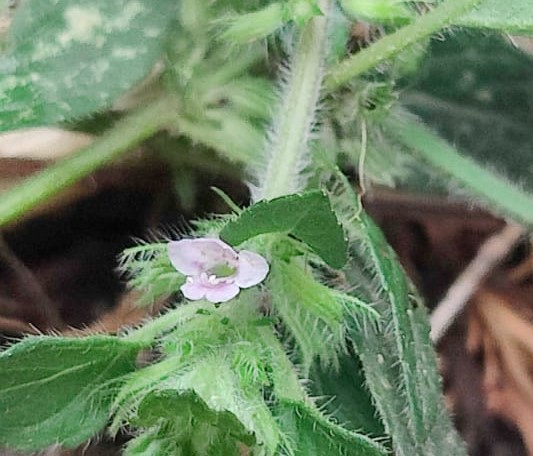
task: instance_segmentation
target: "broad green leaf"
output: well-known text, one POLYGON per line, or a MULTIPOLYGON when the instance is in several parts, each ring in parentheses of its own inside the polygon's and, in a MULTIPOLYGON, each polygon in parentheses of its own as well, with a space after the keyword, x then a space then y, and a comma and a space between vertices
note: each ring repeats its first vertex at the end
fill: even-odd
POLYGON ((282 400, 276 408, 279 425, 284 430, 286 438, 286 448, 284 454, 295 456, 318 456, 333 455, 356 456, 383 456, 388 453, 380 446, 366 436, 349 431, 335 424, 304 403, 282 400))
POLYGON ((525 33, 529 34, 533 33, 533 0, 515 0, 511 1, 493 0, 483 0, 480 4, 469 13, 454 21, 457 25, 461 25, 471 27, 493 29, 515 33, 525 33))
POLYGON ((72 448, 90 438, 104 427, 108 419, 110 405, 114 392, 121 377, 135 369, 135 358, 141 347, 137 344, 106 336, 94 336, 85 338, 34 337, 23 340, 0 354, 0 444, 10 447, 27 450, 39 449, 57 443, 72 448))
POLYGON ((154 393, 146 397, 140 405, 138 411, 138 424, 143 427, 149 427, 156 426, 164 422, 172 423, 178 433, 190 432, 188 437, 198 454, 207 454, 210 446, 216 447, 226 440, 232 440, 237 454, 237 441, 252 447, 255 443, 255 437, 239 420, 235 415, 228 411, 219 411, 211 409, 195 392, 191 390, 180 392, 173 390, 166 390, 154 393), (210 435, 210 439, 205 439, 205 435, 210 435))
MULTIPOLYGON (((533 192, 533 168, 530 164, 533 131, 530 127, 533 118, 528 102, 531 98, 530 72, 533 65, 533 58, 510 44, 508 40, 498 35, 484 32, 468 31, 450 36, 443 42, 433 42, 428 55, 415 81, 406 81, 410 89, 403 91, 402 103, 451 143, 446 144, 434 134, 418 125, 418 134, 413 135, 413 122, 408 121, 406 127, 398 125, 397 132, 391 130, 415 159, 433 175, 438 171, 443 178, 445 191, 463 198, 468 194, 490 209, 524 221, 531 218, 531 203, 533 192), (456 178, 450 180, 450 173, 456 178)), ((401 114, 406 121, 408 116, 401 114)))
POLYGON ((114 1, 96 0, 89 3, 81 0, 29 0, 22 3, 16 13, 10 32, 10 44, 7 54, 0 58, 0 131, 38 125, 58 123, 79 118, 109 107, 116 98, 145 77, 163 52, 165 32, 170 23, 176 16, 177 0, 162 0, 155 4, 147 0, 118 0, 114 1))
POLYGON ((433 40, 416 77, 406 80, 402 86, 400 101, 464 154, 468 155, 513 181, 523 183, 524 187, 533 192, 533 167, 527 165, 531 157, 531 145, 533 141, 533 131, 530 127, 533 117, 528 101, 531 97, 530 75, 533 64, 533 56, 522 51, 511 43, 509 39, 500 34, 469 30, 465 32, 455 31, 444 40, 433 40))
POLYGON ((126 448, 124 449, 123 456, 167 456, 173 453, 174 448, 171 441, 165 437, 164 429, 159 429, 155 428, 144 432, 128 442, 126 448))
POLYGON ((339 369, 333 373, 331 369, 322 368, 317 362, 311 370, 309 386, 311 395, 315 397, 323 398, 324 403, 323 407, 338 422, 344 427, 350 430, 364 432, 375 438, 383 438, 385 431, 379 417, 379 414, 371 399, 370 393, 364 384, 365 380, 361 363, 354 352, 340 357, 339 362, 339 369))
POLYGON ((441 384, 437 369, 435 353, 429 338, 429 328, 426 311, 408 280, 395 255, 379 229, 363 210, 355 219, 353 213, 358 206, 357 198, 345 180, 344 191, 339 192, 335 201, 337 212, 349 236, 351 260, 345 271, 348 282, 362 290, 363 283, 369 300, 376 303, 375 307, 381 316, 380 325, 368 324, 354 324, 350 333, 364 369, 367 383, 386 430, 392 439, 395 453, 400 456, 439 456, 443 454, 465 455, 465 449, 450 421, 442 400, 441 384))
POLYGON ((228 222, 220 233, 220 237, 231 245, 237 245, 257 235, 268 233, 283 233, 290 234, 308 245, 327 263, 334 268, 340 268, 346 263, 346 250, 347 246, 343 231, 332 210, 327 196, 318 190, 298 195, 285 196, 268 201, 262 201, 244 210, 236 220, 228 222))

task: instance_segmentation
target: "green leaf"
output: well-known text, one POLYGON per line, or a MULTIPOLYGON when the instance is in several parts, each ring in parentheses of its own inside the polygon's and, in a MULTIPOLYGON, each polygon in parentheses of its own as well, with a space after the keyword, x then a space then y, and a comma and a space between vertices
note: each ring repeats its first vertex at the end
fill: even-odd
POLYGON ((379 417, 379 413, 372 402, 370 393, 366 387, 362 366, 360 361, 354 353, 340 357, 339 362, 339 369, 333 373, 331 369, 324 368, 316 363, 311 370, 309 386, 311 395, 315 397, 324 398, 324 409, 334 417, 337 422, 342 423, 343 427, 353 431, 362 431, 374 437, 384 438, 385 432, 379 417))
POLYGON ((255 444, 255 437, 239 420, 234 414, 226 410, 219 411, 211 409, 195 392, 190 390, 181 392, 174 390, 157 391, 146 397, 140 405, 138 411, 137 423, 143 427, 150 427, 158 425, 163 421, 173 422, 179 431, 187 426, 195 435, 191 439, 201 441, 202 436, 208 435, 204 431, 210 427, 211 441, 230 439, 251 446, 255 444), (213 439, 213 432, 220 434, 213 439))
POLYGON ((82 338, 30 337, 0 353, 0 444, 24 450, 34 450, 58 443, 70 448, 78 445, 91 437, 105 426, 109 415, 110 404, 119 379, 135 369, 135 358, 141 348, 139 344, 128 342, 113 337, 93 336, 82 338))
MULTIPOLYGON (((265 327, 256 326, 257 319, 261 317, 257 309, 258 292, 254 289, 243 292, 230 306, 218 306, 200 301, 178 307, 174 313, 175 328, 160 338, 160 350, 162 357, 158 362, 132 373, 121 386, 112 407, 114 417, 110 432, 115 432, 123 425, 136 424, 140 406, 145 398, 160 391, 173 390, 180 394, 192 390, 214 412, 228 412, 235 416, 250 434, 254 434, 257 444, 273 453, 279 443, 279 431, 264 398, 263 389, 270 381, 270 353, 261 343, 258 330, 265 327)), ((175 447, 199 438, 195 429, 201 424, 199 420, 196 427, 184 428, 178 433, 165 434, 164 440, 170 440, 175 447)), ((212 422, 205 422, 211 433, 217 432, 212 422)), ((181 422, 188 423, 188 411, 184 410, 181 422)), ((169 426, 177 427, 163 415, 161 419, 169 426)), ((139 337, 133 332, 131 337, 147 340, 143 335, 139 337)), ((139 426, 144 427, 146 423, 138 422, 139 426)), ((176 454, 172 450, 167 454, 176 454)))
POLYGON ((289 454, 295 456, 316 456, 333 455, 356 456, 383 456, 387 454, 385 450, 369 438, 363 435, 349 431, 328 420, 306 404, 298 402, 283 400, 277 406, 278 423, 285 432, 286 436, 286 452, 281 454, 289 454))
POLYGON ((237 219, 227 223, 220 233, 222 239, 232 245, 237 245, 257 235, 268 233, 284 233, 292 235, 309 246, 328 264, 334 268, 340 268, 345 264, 347 245, 342 228, 338 222, 331 208, 328 197, 319 190, 298 195, 285 196, 268 201, 262 201, 244 210, 237 219))
POLYGON ((480 5, 475 8, 469 13, 454 21, 455 24, 470 27, 494 29, 514 33, 524 33, 531 34, 533 31, 533 0, 514 0, 510 2, 499 0, 484 0, 480 5))
POLYGON ((185 281, 185 277, 174 268, 170 262, 167 250, 167 243, 147 243, 140 240, 139 245, 124 250, 120 256, 119 263, 119 268, 127 278, 129 286, 142 292, 139 305, 152 305, 156 299, 166 298, 178 291, 180 287, 185 281))
POLYGON ((375 303, 375 308, 381 315, 380 325, 353 322, 350 335, 364 368, 367 384, 388 434, 392 437, 395 453, 399 456, 438 456, 443 454, 466 455, 464 447, 452 425, 443 403, 441 385, 436 363, 436 356, 429 338, 429 328, 426 311, 399 263, 393 250, 387 243, 381 231, 363 210, 356 219, 353 214, 358 206, 358 200, 346 180, 341 178, 344 189, 337 194, 336 205, 337 212, 349 236, 351 260, 345 272, 349 285, 358 286, 358 292, 363 292, 363 285, 368 300, 375 303), (379 286, 376 290, 376 280, 379 286))
POLYGON ((164 430, 160 429, 154 428, 139 435, 135 438, 129 441, 123 453, 123 456, 167 456, 173 453, 174 448, 171 441, 168 440, 164 434, 164 430))
MULTIPOLYGON (((428 54, 415 78, 404 81, 401 102, 463 154, 471 157, 493 172, 506 177, 510 181, 533 194, 533 167, 528 165, 531 161, 531 145, 533 141, 533 131, 530 127, 533 117, 528 101, 531 97, 530 75, 533 64, 533 57, 519 49, 501 34, 470 30, 462 32, 455 30, 453 35, 446 36, 444 41, 432 41, 428 54)), ((456 193, 456 182, 450 184, 446 175, 447 190, 452 194, 456 193)), ((420 165, 428 166, 414 153, 420 165)), ((458 196, 464 196, 464 191, 460 188, 458 196)), ((427 187, 427 178, 423 185, 427 187)))
POLYGON ((166 28, 175 16, 179 2, 172 0, 161 0, 155 4, 147 0, 120 0, 114 1, 98 0, 88 3, 81 0, 40 0, 23 2, 18 9, 10 29, 10 45, 8 54, 0 58, 0 131, 45 124, 57 123, 79 118, 110 106, 115 99, 147 75, 156 61, 162 55, 166 28))
POLYGON ((283 323, 294 340, 304 372, 307 373, 316 357, 324 364, 336 364, 338 353, 345 347, 344 340, 343 304, 336 299, 331 289, 321 284, 305 269, 305 265, 294 259, 289 263, 282 260, 272 261, 269 282, 269 288, 272 292, 272 302, 275 313, 280 316, 283 323))

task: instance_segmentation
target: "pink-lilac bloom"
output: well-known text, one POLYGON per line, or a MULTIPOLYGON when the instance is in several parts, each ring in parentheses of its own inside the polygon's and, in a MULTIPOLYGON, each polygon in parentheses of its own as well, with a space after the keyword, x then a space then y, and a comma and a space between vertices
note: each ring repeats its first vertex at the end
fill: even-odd
POLYGON ((225 302, 235 297, 239 292, 241 288, 249 288, 263 281, 269 270, 268 262, 259 254, 245 250, 237 252, 219 239, 211 238, 196 238, 168 242, 168 252, 171 263, 179 272, 187 276, 186 281, 181 290, 186 298, 192 300, 206 299, 214 303, 225 302))

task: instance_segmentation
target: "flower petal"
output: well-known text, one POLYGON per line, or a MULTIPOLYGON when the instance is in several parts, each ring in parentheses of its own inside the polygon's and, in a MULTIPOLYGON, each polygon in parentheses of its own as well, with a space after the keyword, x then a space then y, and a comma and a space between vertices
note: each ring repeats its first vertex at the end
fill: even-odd
POLYGON ((237 267, 237 254, 231 247, 218 239, 208 238, 199 238, 197 239, 186 239, 169 242, 167 249, 170 260, 173 266, 181 273, 188 276, 197 276, 218 265, 226 265, 233 267, 237 267))
POLYGON ((239 261, 237 274, 235 278, 235 283, 242 288, 247 288, 255 285, 264 280, 269 270, 269 266, 266 260, 260 254, 245 250, 239 251, 239 261))
POLYGON ((221 283, 217 285, 208 289, 206 295, 206 299, 211 302, 215 303, 224 302, 228 301, 233 298, 239 293, 240 289, 235 283, 221 283))
POLYGON ((194 300, 199 300, 204 298, 209 290, 210 289, 200 282, 197 281, 187 280, 185 284, 183 284, 180 288, 183 294, 187 299, 194 300))

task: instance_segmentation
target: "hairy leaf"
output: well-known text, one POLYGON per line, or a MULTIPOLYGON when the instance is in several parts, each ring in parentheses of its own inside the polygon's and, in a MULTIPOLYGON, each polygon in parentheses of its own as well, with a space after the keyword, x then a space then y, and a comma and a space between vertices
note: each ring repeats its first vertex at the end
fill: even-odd
POLYGON ((315 363, 310 373, 310 389, 313 396, 324 398, 324 408, 340 423, 347 429, 355 431, 362 431, 374 437, 382 438, 385 434, 383 426, 379 418, 379 414, 372 402, 370 394, 364 383, 364 377, 362 365, 355 353, 351 353, 340 357, 339 362, 339 370, 334 372, 315 363))
POLYGON ((365 283, 366 292, 381 316, 380 325, 370 324, 354 324, 350 334, 363 365, 367 383, 386 430, 392 438, 395 451, 399 456, 440 456, 445 447, 447 454, 466 455, 465 450, 451 423, 443 404, 440 380, 437 369, 435 353, 429 338, 429 327, 425 309, 408 280, 394 253, 379 229, 362 210, 357 218, 352 215, 358 203, 355 195, 345 180, 342 190, 337 195, 336 208, 349 236, 351 260, 345 271, 347 280, 360 288, 365 283))
POLYGON ((174 268, 170 262, 167 250, 167 243, 148 243, 140 242, 139 245, 129 248, 123 251, 120 257, 119 267, 128 280, 129 286, 142 292, 142 296, 139 305, 148 305, 153 303, 156 299, 165 298, 177 292, 181 286, 185 281, 185 277, 174 268))
POLYGON ((346 250, 347 246, 343 231, 332 210, 327 196, 318 190, 298 195, 285 196, 268 201, 262 201, 244 210, 236 220, 228 222, 220 233, 220 237, 231 245, 237 245, 257 235, 268 233, 284 233, 289 234, 304 242, 316 252, 326 263, 335 268, 340 268, 346 263, 346 250))
POLYGON ((176 15, 177 2, 173 0, 161 0, 155 4, 147 0, 120 0, 112 1, 98 0, 88 3, 81 0, 39 0, 23 2, 17 10, 10 32, 10 46, 7 54, 0 58, 0 131, 30 126, 56 123, 78 118, 110 106, 119 94, 123 93, 146 76, 158 58, 162 55, 165 33, 168 25, 176 15))
POLYGON ((108 418, 110 405, 117 382, 121 377, 135 369, 135 358, 141 347, 135 343, 127 342, 113 337, 93 336, 85 338, 33 337, 24 340, 0 354, 0 440, 0 444, 24 450, 34 450, 56 443, 69 447, 76 446, 91 437, 105 426, 108 418))
POLYGON ((286 436, 286 452, 281 454, 300 456, 315 456, 334 455, 357 456, 382 456, 386 455, 386 451, 368 437, 349 431, 335 424, 304 403, 284 400, 279 403, 277 409, 278 421, 286 436))
POLYGON ((238 419, 235 415, 228 411, 224 410, 219 411, 211 409, 194 391, 179 392, 175 390, 166 390, 157 392, 145 398, 138 408, 138 423, 144 427, 156 426, 164 421, 172 423, 180 433, 187 429, 192 433, 189 437, 193 444, 202 448, 196 448, 197 454, 206 454, 210 446, 217 447, 226 440, 232 440, 237 454, 237 442, 241 442, 249 446, 255 445, 255 437, 238 419), (209 435, 209 439, 204 438, 209 435))
MULTIPOLYGON (((179 307, 177 311, 181 316, 174 329, 160 339, 161 360, 131 374, 118 393, 112 407, 114 416, 111 431, 116 432, 122 424, 137 424, 143 432, 149 432, 154 423, 139 420, 139 415, 142 411, 142 403, 147 398, 162 391, 171 390, 180 395, 192 390, 212 412, 231 413, 249 433, 255 436, 257 443, 273 453, 279 442, 279 431, 263 397, 263 386, 270 383, 266 365, 271 357, 269 351, 261 345, 261 339, 258 334, 257 319, 261 317, 256 308, 257 293, 249 289, 230 305, 216 307, 210 303, 197 302, 179 307)), ((186 445, 200 436, 197 430, 202 427, 211 434, 217 434, 227 429, 217 430, 211 415, 204 417, 198 415, 194 427, 182 427, 191 420, 190 410, 184 409, 175 415, 172 423, 168 418, 168 414, 155 411, 153 417, 160 415, 162 425, 182 429, 164 436, 157 434, 154 438, 170 441, 174 447, 186 445), (176 424, 176 420, 183 424, 176 424)), ((144 445, 148 440, 141 439, 144 445)))
POLYGON ((272 263, 269 281, 271 291, 274 312, 280 316, 289 333, 294 340, 304 371, 308 371, 316 357, 324 364, 336 364, 338 353, 344 347, 343 304, 336 299, 331 289, 317 282, 315 278, 304 269, 304 265, 294 260, 289 263, 279 260, 272 263))

